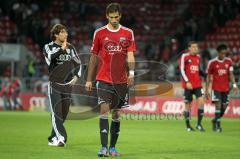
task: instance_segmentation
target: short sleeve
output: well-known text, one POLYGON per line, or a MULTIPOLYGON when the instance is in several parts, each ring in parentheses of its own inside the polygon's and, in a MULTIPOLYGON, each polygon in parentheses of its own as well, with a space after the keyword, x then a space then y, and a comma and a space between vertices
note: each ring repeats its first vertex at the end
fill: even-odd
POLYGON ((133 31, 131 31, 130 40, 131 38, 130 43, 130 44, 127 50, 129 52, 135 52, 136 50, 135 38, 134 37, 133 31))
POLYGON ((207 70, 206 68, 206 73, 209 74, 213 74, 213 66, 211 61, 208 65, 207 70))
POLYGON ((91 53, 98 55, 97 54, 99 53, 100 47, 99 32, 95 31, 94 34, 93 40, 91 48, 91 53))

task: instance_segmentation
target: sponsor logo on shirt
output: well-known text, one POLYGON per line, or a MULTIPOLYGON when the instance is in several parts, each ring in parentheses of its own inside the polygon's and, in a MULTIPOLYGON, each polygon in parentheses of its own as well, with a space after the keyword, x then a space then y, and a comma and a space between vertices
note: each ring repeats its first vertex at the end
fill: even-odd
POLYGON ((63 54, 59 55, 59 57, 57 59, 58 63, 57 61, 58 64, 63 64, 63 62, 68 61, 72 60, 71 59, 71 56, 67 54, 63 54))
POLYGON ((109 42, 106 42, 104 46, 105 50, 111 54, 112 53, 121 52, 123 50, 122 46, 118 45, 117 43, 112 41, 107 41, 109 42))
POLYGON ((199 71, 199 67, 197 65, 194 65, 190 66, 191 73, 192 71, 193 73, 199 71))
POLYGON ((226 73, 227 75, 227 70, 223 69, 219 69, 218 71, 218 75, 221 76, 225 75, 226 73))
MULTIPOLYGON (((119 52, 126 51, 129 46, 130 46, 131 42, 132 41, 128 40, 124 37, 120 37, 119 42, 111 41, 110 40, 105 42, 104 45, 105 50, 109 53, 111 53, 109 54, 119 52)), ((106 38, 103 40, 106 40, 107 36, 106 38)))

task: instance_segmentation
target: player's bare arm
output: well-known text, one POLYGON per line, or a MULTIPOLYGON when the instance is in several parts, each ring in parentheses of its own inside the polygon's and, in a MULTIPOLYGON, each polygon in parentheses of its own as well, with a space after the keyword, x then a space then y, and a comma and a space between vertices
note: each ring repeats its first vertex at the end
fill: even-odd
POLYGON ((209 88, 211 85, 213 78, 213 76, 208 74, 206 80, 206 84, 205 88, 206 86, 205 91, 205 95, 206 99, 209 99, 210 97, 209 88))
POLYGON ((98 58, 97 55, 93 54, 92 53, 89 61, 88 70, 87 80, 85 86, 85 87, 87 91, 91 91, 92 87, 92 82, 94 78, 95 73, 96 71, 98 58))
POLYGON ((187 82, 186 85, 187 89, 193 89, 192 84, 189 82, 187 82))
POLYGON ((132 52, 128 52, 127 60, 129 69, 128 82, 128 86, 133 86, 134 84, 134 74, 135 64, 135 60, 134 53, 132 52))
POLYGON ((233 87, 233 95, 236 95, 237 94, 239 90, 237 85, 235 81, 235 77, 232 70, 231 72, 230 70, 230 77, 229 75, 230 79, 231 83, 232 81, 233 87))

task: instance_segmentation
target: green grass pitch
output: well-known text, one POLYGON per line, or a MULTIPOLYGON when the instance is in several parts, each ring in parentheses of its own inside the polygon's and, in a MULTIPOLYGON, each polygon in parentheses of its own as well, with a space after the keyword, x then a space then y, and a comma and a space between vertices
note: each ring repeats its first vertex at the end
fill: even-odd
MULTIPOLYGON (((205 133, 197 132, 185 132, 183 119, 179 120, 126 120, 122 119, 121 129, 121 133, 117 147, 122 156, 118 159, 211 159, 240 159, 240 119, 223 119, 223 133, 215 133, 211 131, 211 118, 205 118, 203 124, 207 130, 205 133)), ((67 120, 65 124, 68 134, 68 141, 67 146, 63 148, 57 147, 51 147, 47 146, 47 136, 49 135, 51 126, 50 123, 50 115, 46 113, 18 112, 0 112, 0 159, 97 159, 97 152, 100 147, 98 124, 98 120, 97 118, 86 120, 67 120)), ((193 119, 192 123, 196 123, 195 119, 193 119)))

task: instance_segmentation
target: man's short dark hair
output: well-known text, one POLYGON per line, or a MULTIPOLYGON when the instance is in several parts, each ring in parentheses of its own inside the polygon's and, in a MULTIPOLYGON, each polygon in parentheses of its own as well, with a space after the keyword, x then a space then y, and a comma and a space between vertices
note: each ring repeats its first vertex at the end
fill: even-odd
POLYGON ((195 41, 191 41, 189 42, 188 43, 188 47, 191 47, 192 44, 199 44, 195 41))
POLYGON ((55 34, 59 34, 61 31, 61 30, 65 29, 63 30, 67 30, 66 26, 65 26, 61 24, 55 24, 52 28, 50 32, 50 36, 51 40, 55 41, 56 39, 55 34))
POLYGON ((121 7, 119 3, 111 3, 107 6, 106 11, 107 16, 109 13, 113 13, 118 12, 120 15, 122 12, 121 7))
POLYGON ((221 44, 217 46, 217 50, 219 54, 222 50, 227 50, 227 45, 225 44, 221 44))

